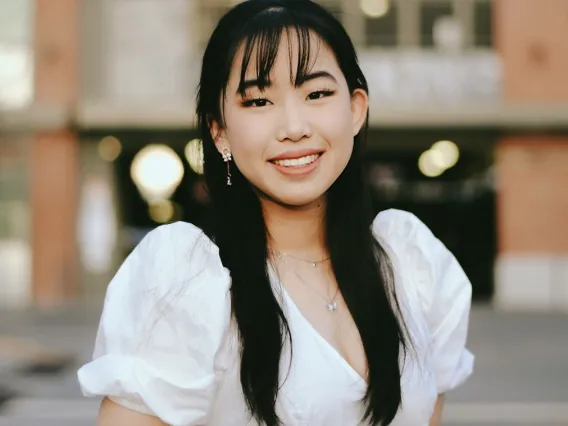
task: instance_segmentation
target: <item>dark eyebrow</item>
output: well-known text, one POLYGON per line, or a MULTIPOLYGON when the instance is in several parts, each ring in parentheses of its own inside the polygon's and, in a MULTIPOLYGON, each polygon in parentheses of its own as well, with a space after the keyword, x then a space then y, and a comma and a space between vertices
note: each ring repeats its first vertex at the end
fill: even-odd
POLYGON ((335 77, 330 73, 326 71, 318 71, 312 73, 306 74, 297 79, 295 85, 297 87, 299 87, 309 81, 321 78, 331 79, 334 83, 338 83, 335 77))
POLYGON ((261 82, 257 79, 252 79, 254 80, 246 80, 241 83, 238 87, 237 90, 237 94, 243 94, 245 93, 247 89, 255 87, 261 88, 263 89, 271 86, 272 84, 270 80, 261 82))
MULTIPOLYGON (((331 79, 334 83, 338 83, 337 82, 336 78, 330 73, 326 71, 318 71, 304 75, 296 80, 295 84, 296 88, 301 86, 309 81, 321 78, 331 79)), ((250 80, 246 80, 241 83, 237 89, 237 93, 240 94, 244 93, 248 88, 258 87, 263 89, 271 86, 272 84, 270 80, 262 82, 262 85, 258 79, 254 79, 250 80)))

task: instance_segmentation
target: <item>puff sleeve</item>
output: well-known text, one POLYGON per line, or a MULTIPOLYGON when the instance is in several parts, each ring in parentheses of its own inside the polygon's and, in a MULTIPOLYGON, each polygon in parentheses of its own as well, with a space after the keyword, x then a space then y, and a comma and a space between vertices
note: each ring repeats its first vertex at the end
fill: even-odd
POLYGON ((442 394, 462 384, 473 373, 474 357, 466 347, 472 290, 470 282, 456 259, 440 240, 436 238, 427 226, 411 213, 392 209, 379 213, 373 224, 373 230, 386 238, 400 260, 401 268, 405 269, 407 279, 401 287, 407 291, 409 297, 413 296, 417 299, 430 336, 430 354, 438 393, 442 394))
POLYGON ((199 229, 187 223, 178 223, 162 226, 150 232, 126 259, 112 280, 108 288, 95 344, 93 360, 78 371, 78 378, 84 396, 106 397, 123 406, 139 412, 156 416, 166 423, 176 426, 206 425, 219 380, 226 369, 224 351, 230 320, 229 273, 221 264, 217 248, 199 229))

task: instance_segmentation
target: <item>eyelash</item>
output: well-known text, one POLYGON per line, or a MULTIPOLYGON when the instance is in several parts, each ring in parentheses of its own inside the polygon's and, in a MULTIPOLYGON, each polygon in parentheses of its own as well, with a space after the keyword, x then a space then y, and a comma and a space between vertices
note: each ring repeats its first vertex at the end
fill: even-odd
MULTIPOLYGON (((335 92, 334 90, 330 89, 322 89, 311 93, 307 96, 309 97, 314 94, 319 94, 323 95, 322 97, 327 97, 332 96, 335 92)), ((320 98, 314 99, 313 100, 321 99, 321 97, 320 98)))
POLYGON ((244 100, 241 102, 242 106, 247 107, 261 107, 266 106, 266 104, 258 106, 259 105, 255 106, 255 102, 267 102, 267 99, 261 98, 252 98, 254 99, 250 99, 244 100))
MULTIPOLYGON (((252 99, 246 99, 242 101, 242 106, 247 107, 255 107, 257 108, 266 106, 267 99, 263 98, 256 98, 252 99), (264 105, 254 105, 259 102, 264 102, 264 105)), ((335 90, 327 89, 322 89, 309 93, 308 98, 315 94, 320 95, 324 95, 314 99, 313 98, 310 100, 318 100, 322 98, 331 96, 335 94, 335 90)))

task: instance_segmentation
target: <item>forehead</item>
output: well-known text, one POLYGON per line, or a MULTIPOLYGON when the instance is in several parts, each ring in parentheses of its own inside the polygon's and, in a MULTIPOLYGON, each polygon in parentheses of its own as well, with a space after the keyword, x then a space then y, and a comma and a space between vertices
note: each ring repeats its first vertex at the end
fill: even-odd
POLYGON ((317 34, 312 31, 299 31, 295 29, 286 29, 281 31, 280 35, 277 40, 269 35, 262 35, 253 39, 241 42, 236 52, 230 71, 229 86, 237 86, 245 80, 253 79, 261 81, 279 82, 283 84, 285 79, 292 85, 300 77, 315 69, 328 71, 338 76, 341 72, 334 53, 327 43, 317 34))

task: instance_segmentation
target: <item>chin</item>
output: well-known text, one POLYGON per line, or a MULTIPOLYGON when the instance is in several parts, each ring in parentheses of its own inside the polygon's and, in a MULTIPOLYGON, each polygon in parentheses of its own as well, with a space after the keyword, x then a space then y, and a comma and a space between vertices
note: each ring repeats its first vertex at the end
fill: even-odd
POLYGON ((288 206, 294 208, 308 207, 309 206, 319 202, 325 197, 325 192, 317 191, 303 191, 300 193, 273 193, 270 198, 277 203, 284 206, 288 206))

